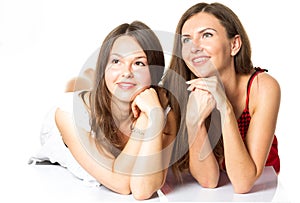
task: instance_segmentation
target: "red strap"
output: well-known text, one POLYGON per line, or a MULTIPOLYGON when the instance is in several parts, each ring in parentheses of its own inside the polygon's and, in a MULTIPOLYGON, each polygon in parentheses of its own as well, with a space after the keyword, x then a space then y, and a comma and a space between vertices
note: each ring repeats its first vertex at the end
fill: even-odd
POLYGON ((246 103, 246 107, 247 111, 249 109, 248 104, 249 106, 249 100, 250 92, 252 84, 253 81, 256 76, 260 73, 264 72, 268 72, 268 70, 266 69, 262 69, 258 67, 255 67, 255 72, 250 76, 247 86, 247 92, 246 103))

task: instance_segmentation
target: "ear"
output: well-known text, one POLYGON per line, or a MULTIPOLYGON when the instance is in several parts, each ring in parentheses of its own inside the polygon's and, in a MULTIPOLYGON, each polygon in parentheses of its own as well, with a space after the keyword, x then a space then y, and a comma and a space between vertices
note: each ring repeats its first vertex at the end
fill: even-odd
POLYGON ((231 42, 231 56, 235 56, 239 51, 241 47, 242 43, 240 35, 235 35, 237 36, 234 36, 231 42))

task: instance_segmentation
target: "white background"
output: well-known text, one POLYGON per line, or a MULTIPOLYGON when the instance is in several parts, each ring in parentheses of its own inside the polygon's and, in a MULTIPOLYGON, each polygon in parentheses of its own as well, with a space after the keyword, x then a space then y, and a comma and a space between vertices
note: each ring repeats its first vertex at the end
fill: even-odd
MULTIPOLYGON (((22 174, 23 167, 27 167, 27 159, 40 148, 39 137, 39 132, 42 120, 50 106, 64 89, 65 82, 72 77, 77 75, 86 61, 100 46, 104 37, 113 28, 122 23, 137 20, 142 21, 155 30, 174 32, 178 21, 184 11, 199 1, 192 0, 154 1, 122 1, 110 0, 106 1, 90 0, 26 0, 0 0, 0 101, 1 135, 0 148, 1 168, 0 181, 1 191, 8 191, 8 195, 17 195, 22 192, 21 187, 12 188, 6 187, 11 182, 23 187, 30 187, 30 183, 19 183, 17 177, 22 174)), ((218 1, 230 7, 240 18, 250 38, 252 45, 254 65, 269 69, 269 73, 279 81, 282 91, 281 105, 276 132, 279 142, 279 151, 281 159, 281 172, 279 176, 279 180, 285 189, 290 200, 294 202, 300 199, 296 189, 299 179, 299 174, 297 166, 299 159, 299 114, 299 72, 300 42, 299 38, 300 34, 297 19, 300 19, 300 13, 295 1, 290 0, 280 1, 260 1, 256 0, 246 1, 224 1, 218 1)))

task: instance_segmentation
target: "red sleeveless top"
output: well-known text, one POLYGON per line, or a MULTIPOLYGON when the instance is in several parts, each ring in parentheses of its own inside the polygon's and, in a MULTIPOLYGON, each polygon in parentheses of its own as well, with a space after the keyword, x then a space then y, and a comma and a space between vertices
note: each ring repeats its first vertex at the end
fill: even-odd
MULTIPOLYGON (((258 74, 267 71, 266 69, 256 68, 255 67, 255 71, 251 76, 248 82, 247 89, 246 105, 244 110, 238 120, 237 120, 240 133, 244 142, 247 133, 251 118, 249 111, 249 98, 251 86, 254 79, 258 74)), ((271 148, 267 159, 266 166, 273 166, 273 167, 278 174, 280 170, 280 161, 278 153, 278 144, 276 136, 274 134, 274 136, 271 148)))

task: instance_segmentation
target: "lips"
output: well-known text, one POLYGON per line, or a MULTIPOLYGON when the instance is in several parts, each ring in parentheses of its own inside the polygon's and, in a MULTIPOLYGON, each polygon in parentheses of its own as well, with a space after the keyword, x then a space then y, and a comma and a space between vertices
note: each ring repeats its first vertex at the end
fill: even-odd
POLYGON ((136 84, 131 82, 119 82, 116 84, 120 87, 118 88, 125 89, 130 89, 136 86, 136 84))
POLYGON ((193 58, 192 59, 192 63, 196 65, 203 64, 207 62, 210 58, 211 57, 205 56, 198 56, 193 58))

